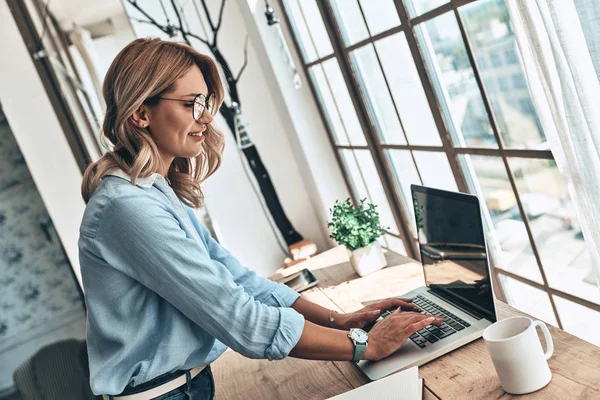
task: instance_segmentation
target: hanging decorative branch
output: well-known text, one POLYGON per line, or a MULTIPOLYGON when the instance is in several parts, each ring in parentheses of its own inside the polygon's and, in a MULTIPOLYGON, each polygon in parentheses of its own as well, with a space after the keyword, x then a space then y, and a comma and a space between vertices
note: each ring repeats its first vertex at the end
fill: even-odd
MULTIPOLYGON (((303 240, 302 236, 294 229, 284 212, 268 173, 263 164, 259 154, 247 131, 245 124, 241 121, 241 105, 237 85, 248 64, 248 36, 246 36, 244 47, 244 61, 237 74, 233 74, 224 56, 218 46, 218 36, 223 20, 224 8, 226 0, 222 0, 217 19, 215 23, 208 9, 206 0, 198 0, 202 7, 212 35, 210 39, 200 15, 198 16, 206 37, 191 32, 186 20, 187 30, 184 25, 185 17, 177 0, 169 0, 177 19, 176 25, 171 24, 162 0, 159 0, 167 21, 166 25, 158 23, 136 0, 127 0, 127 2, 142 14, 146 19, 130 17, 133 21, 152 25, 170 37, 180 36, 188 45, 193 46, 190 39, 195 39, 207 46, 222 70, 225 78, 226 87, 229 95, 229 104, 225 100, 219 111, 237 140, 241 143, 241 149, 245 156, 260 187, 263 197, 272 217, 288 247, 303 240), (239 138, 235 133, 239 133, 239 138)), ((196 8, 199 15, 199 10, 194 0, 191 0, 196 8)))

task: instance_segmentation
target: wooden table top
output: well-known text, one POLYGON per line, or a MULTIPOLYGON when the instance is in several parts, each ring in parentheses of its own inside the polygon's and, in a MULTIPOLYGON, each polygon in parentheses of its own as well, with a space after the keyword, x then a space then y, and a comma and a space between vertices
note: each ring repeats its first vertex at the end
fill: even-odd
MULTIPOLYGON (((352 362, 302 360, 289 357, 281 361, 254 360, 248 359, 232 351, 228 351, 212 364, 216 387, 217 400, 230 399, 325 399, 345 392, 370 382, 352 362)), ((284 276, 308 267, 320 281, 318 286, 303 292, 302 296, 325 307, 342 312, 350 312, 362 308, 364 302, 400 295, 425 284, 421 264, 407 257, 387 251, 388 267, 362 278, 355 274, 350 264, 346 249, 340 246, 330 250, 293 267, 279 271, 273 278, 284 276)), ((424 399, 507 399, 515 397, 503 392, 482 338, 419 367, 419 376, 424 379, 425 388, 424 399)), ((553 339, 555 349, 549 363, 553 378, 549 385, 539 391, 525 396, 536 399, 600 399, 600 348, 548 324, 553 339)), ((497 300, 497 311, 500 319, 525 314, 497 300)))

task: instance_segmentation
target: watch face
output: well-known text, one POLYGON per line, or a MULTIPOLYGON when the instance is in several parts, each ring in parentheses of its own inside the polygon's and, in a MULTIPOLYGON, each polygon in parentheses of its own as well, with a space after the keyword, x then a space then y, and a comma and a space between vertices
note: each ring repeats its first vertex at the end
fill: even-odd
POLYGON ((352 329, 350 333, 351 338, 355 340, 360 343, 366 343, 368 339, 368 335, 364 330, 355 328, 357 329, 352 329))

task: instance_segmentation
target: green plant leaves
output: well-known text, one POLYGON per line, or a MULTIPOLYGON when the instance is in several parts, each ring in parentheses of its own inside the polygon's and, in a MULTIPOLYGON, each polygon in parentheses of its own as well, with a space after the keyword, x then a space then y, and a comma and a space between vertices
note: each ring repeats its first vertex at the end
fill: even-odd
POLYGON ((336 201, 332 209, 329 210, 333 220, 327 224, 333 229, 330 238, 334 239, 337 243, 346 246, 348 249, 353 250, 370 245, 379 237, 387 232, 388 228, 380 226, 379 214, 376 209, 376 205, 370 203, 366 203, 366 198, 361 200, 356 207, 348 197, 344 202, 336 201))

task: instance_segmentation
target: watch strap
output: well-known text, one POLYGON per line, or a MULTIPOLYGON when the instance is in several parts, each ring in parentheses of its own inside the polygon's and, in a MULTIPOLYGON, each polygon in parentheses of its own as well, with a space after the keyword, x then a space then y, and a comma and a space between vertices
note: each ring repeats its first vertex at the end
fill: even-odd
POLYGON ((362 359, 366 350, 367 344, 368 343, 360 343, 355 341, 354 344, 354 354, 353 359, 352 361, 356 363, 362 359))

